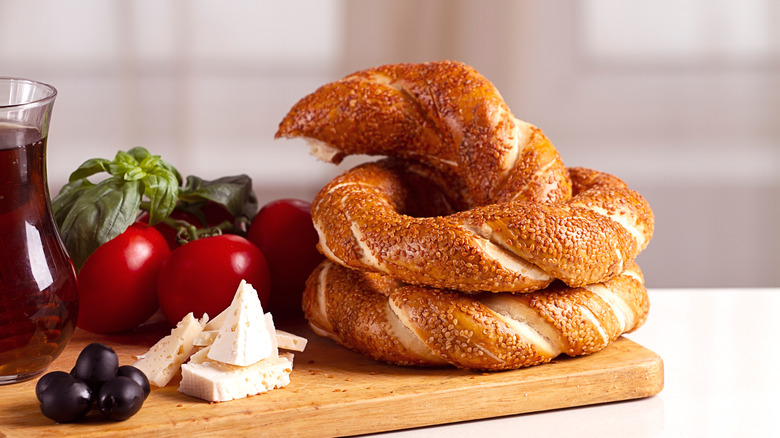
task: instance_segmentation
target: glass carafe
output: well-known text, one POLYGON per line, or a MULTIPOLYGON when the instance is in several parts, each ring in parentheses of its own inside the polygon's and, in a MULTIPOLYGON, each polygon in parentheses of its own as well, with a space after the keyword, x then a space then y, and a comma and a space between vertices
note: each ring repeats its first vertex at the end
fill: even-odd
POLYGON ((52 108, 57 92, 52 86, 28 80, 0 77, 0 384, 19 382, 40 375, 62 351, 73 333, 77 318, 77 285, 74 267, 62 243, 52 215, 46 173, 46 145, 52 108))

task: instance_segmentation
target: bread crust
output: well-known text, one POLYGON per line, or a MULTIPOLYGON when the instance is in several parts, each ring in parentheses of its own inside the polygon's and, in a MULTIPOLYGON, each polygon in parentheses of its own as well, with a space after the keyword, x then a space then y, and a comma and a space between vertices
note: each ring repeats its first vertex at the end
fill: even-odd
POLYGON ((312 218, 320 238, 318 248, 328 258, 309 276, 303 298, 304 313, 314 331, 375 359, 401 365, 446 366, 485 370, 513 369, 547 362, 561 354, 575 356, 600 351, 622 334, 636 329, 646 319, 649 305, 641 271, 634 261, 653 236, 654 216, 647 201, 618 178, 596 170, 565 167, 557 151, 540 129, 515 117, 492 84, 472 68, 462 63, 446 61, 417 64, 394 64, 360 71, 324 86, 297 102, 279 125, 276 137, 307 138, 316 157, 336 164, 353 153, 388 157, 352 168, 322 187, 312 202, 312 218))
POLYGON ((576 190, 569 202, 551 203, 520 201, 492 204, 455 212, 447 210, 458 203, 403 162, 396 160, 383 160, 357 166, 331 181, 313 198, 312 219, 320 237, 319 248, 328 258, 347 267, 385 274, 407 283, 461 291, 465 293, 494 292, 527 292, 545 288, 556 278, 573 287, 603 282, 620 273, 647 245, 653 233, 653 215, 646 200, 614 176, 583 168, 573 168, 568 171, 576 190))
POLYGON ((484 294, 466 295, 458 292, 406 284, 380 274, 350 269, 326 260, 309 277, 303 297, 303 308, 310 325, 315 332, 374 359, 399 365, 432 367, 452 365, 460 368, 480 370, 502 370, 522 368, 548 362, 560 355, 576 356, 594 353, 605 348, 621 335, 634 330, 643 324, 648 314, 649 302, 641 271, 633 261, 620 275, 603 283, 572 288, 557 281, 544 290, 521 294, 484 294))
POLYGON ((275 136, 289 138, 301 137, 311 141, 318 157, 338 164, 346 155, 359 154, 391 156, 427 165, 459 181, 462 189, 461 195, 468 207, 515 200, 555 202, 567 199, 571 196, 571 184, 558 152, 539 128, 514 117, 495 86, 470 66, 451 61, 415 64, 393 64, 360 71, 334 82, 324 85, 295 104, 281 122, 275 136))

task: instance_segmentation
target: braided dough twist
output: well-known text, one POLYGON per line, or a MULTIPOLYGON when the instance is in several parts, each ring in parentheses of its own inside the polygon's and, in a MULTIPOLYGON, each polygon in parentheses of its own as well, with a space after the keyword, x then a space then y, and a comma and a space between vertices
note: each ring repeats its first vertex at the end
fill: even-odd
POLYGON ((320 236, 319 248, 328 258, 345 266, 386 274, 408 283, 469 292, 526 292, 544 288, 557 278, 574 287, 605 281, 621 272, 647 244, 652 233, 652 213, 643 198, 614 176, 582 168, 569 169, 576 191, 569 202, 551 204, 521 201, 483 206, 451 214, 446 211, 448 198, 411 168, 396 161, 381 161, 358 166, 331 181, 314 198, 311 217, 320 236), (428 211, 415 211, 425 205, 428 211))
POLYGON ((312 201, 312 217, 320 238, 318 247, 328 258, 309 277, 303 299, 304 312, 315 332, 376 359, 403 365, 451 365, 473 369, 511 369, 546 362, 562 353, 573 356, 598 351, 644 322, 649 306, 641 272, 633 260, 647 245, 653 233, 653 215, 646 201, 617 178, 594 170, 564 167, 556 150, 539 129, 514 117, 491 83, 467 65, 449 62, 384 66, 358 72, 321 88, 300 100, 281 122, 276 137, 302 137, 309 140, 316 157, 337 163, 350 154, 386 155, 392 158, 357 166, 327 184, 312 201))
POLYGON ((516 200, 547 202, 563 201, 570 197, 571 189, 564 166, 557 151, 539 129, 514 117, 494 86, 471 67, 457 62, 444 61, 432 63, 387 65, 354 73, 338 81, 324 85, 295 104, 280 124, 276 137, 303 137, 309 140, 314 155, 323 160, 338 163, 348 154, 386 155, 424 163, 444 173, 450 184, 456 184, 467 207, 516 200))
POLYGON ((315 154, 337 163, 345 154, 382 154, 413 161, 413 172, 425 175, 445 191, 453 210, 467 210, 448 217, 410 218, 405 214, 402 185, 411 179, 400 170, 381 165, 356 169, 331 182, 315 197, 312 213, 320 238, 320 248, 330 259, 347 266, 384 273, 412 283, 467 291, 523 292, 543 288, 557 277, 573 287, 603 281, 617 274, 644 249, 652 234, 654 216, 644 199, 613 176, 577 170, 579 190, 572 200, 572 181, 557 152, 540 130, 514 117, 493 85, 473 69, 461 63, 446 62, 389 65, 361 71, 326 85, 297 102, 281 122, 276 137, 304 137, 315 143, 315 154))
POLYGON ((499 370, 514 369, 548 362, 563 353, 570 356, 590 354, 605 348, 622 334, 634 330, 644 323, 650 307, 641 272, 633 262, 619 275, 604 283, 572 288, 556 282, 545 290, 522 294, 496 294, 464 295, 456 292, 409 285, 383 275, 349 269, 326 260, 309 277, 303 298, 303 308, 313 330, 319 335, 331 338, 346 347, 378 360, 405 366, 444 366, 449 364, 461 368, 481 370, 499 370))

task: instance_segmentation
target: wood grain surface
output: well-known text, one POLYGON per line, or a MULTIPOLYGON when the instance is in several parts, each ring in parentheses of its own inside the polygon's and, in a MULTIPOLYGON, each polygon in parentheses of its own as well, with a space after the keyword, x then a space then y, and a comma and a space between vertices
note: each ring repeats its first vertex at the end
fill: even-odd
MULTIPOLYGON (((594 355, 576 358, 560 358, 552 363, 514 371, 484 373, 444 368, 433 369, 405 368, 378 363, 345 349, 329 340, 317 337, 302 323, 279 327, 309 338, 306 352, 296 354, 290 386, 240 400, 220 403, 210 403, 178 393, 178 376, 165 388, 154 389, 138 414, 124 422, 105 421, 95 409, 84 421, 74 424, 56 424, 41 414, 34 390, 37 379, 0 387, 0 437, 74 436, 82 437, 103 436, 243 436, 316 437, 354 435, 633 399, 652 396, 663 389, 663 360, 653 352, 625 338, 618 339, 612 346, 594 355)), ((90 342, 102 342, 117 350, 121 365, 134 363, 134 355, 143 353, 168 331, 167 327, 151 326, 132 334, 119 336, 100 336, 78 330, 63 354, 52 365, 50 370, 70 370, 82 348, 90 342)))

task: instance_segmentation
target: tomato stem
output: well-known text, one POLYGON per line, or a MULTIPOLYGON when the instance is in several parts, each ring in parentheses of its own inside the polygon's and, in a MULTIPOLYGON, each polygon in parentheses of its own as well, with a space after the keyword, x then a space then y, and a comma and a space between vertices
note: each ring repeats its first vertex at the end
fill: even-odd
MULTIPOLYGON (((195 225, 186 220, 176 219, 170 216, 166 216, 161 222, 176 230, 177 230, 176 239, 179 244, 183 244, 206 237, 217 236, 224 233, 239 234, 245 234, 244 229, 250 221, 245 218, 239 218, 238 225, 228 220, 226 220, 216 225, 205 227, 195 225)), ((140 210, 148 212, 151 204, 147 201, 143 201, 140 206, 140 210)))
POLYGON ((176 237, 179 244, 182 244, 203 238, 222 235, 224 231, 229 231, 235 228, 233 224, 227 220, 217 225, 204 228, 198 228, 185 221, 175 220, 170 221, 174 223, 173 227, 178 229, 176 237))

